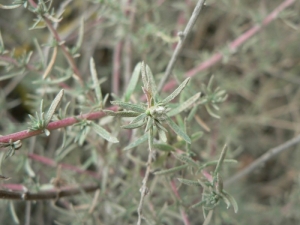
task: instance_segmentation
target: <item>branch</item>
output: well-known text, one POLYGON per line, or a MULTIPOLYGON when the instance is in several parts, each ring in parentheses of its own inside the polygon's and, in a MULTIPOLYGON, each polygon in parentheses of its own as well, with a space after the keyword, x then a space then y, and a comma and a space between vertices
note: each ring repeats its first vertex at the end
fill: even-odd
MULTIPOLYGON (((99 119, 105 116, 106 114, 102 111, 98 111, 96 112, 89 113, 81 115, 69 117, 61 120, 49 123, 46 129, 50 131, 65 127, 70 126, 77 123, 81 120, 94 120, 99 119)), ((32 131, 25 130, 18 132, 3 136, 0 137, 0 143, 9 143, 11 139, 14 143, 14 141, 25 139, 34 136, 36 136, 43 133, 43 131, 42 130, 32 131)), ((118 107, 114 106, 113 106, 108 108, 110 110, 116 111, 118 107)))
MULTIPOLYGON (((45 200, 56 199, 54 200, 64 197, 72 196, 86 192, 93 192, 100 188, 98 184, 88 184, 90 185, 85 185, 77 187, 71 187, 71 186, 63 188, 57 189, 53 189, 49 191, 43 191, 35 193, 27 192, 15 192, 3 190, 0 190, 0 199, 19 200, 30 201, 45 200)), ((4 186, 6 185, 1 185, 4 186)))
MULTIPOLYGON (((190 222, 188 218, 187 214, 184 208, 182 207, 181 206, 180 213, 181 211, 181 216, 184 223, 184 225, 190 225, 190 222)), ((181 199, 176 186, 174 181, 172 181, 170 182, 171 188, 178 201, 181 202, 181 199)))
POLYGON ((99 175, 96 173, 92 171, 88 170, 84 170, 72 165, 67 164, 63 163, 58 163, 54 160, 46 157, 31 153, 29 153, 28 156, 30 158, 33 160, 37 161, 43 164, 47 165, 51 167, 56 167, 60 166, 61 168, 69 170, 75 172, 79 174, 85 174, 97 179, 99 179, 99 175))
MULTIPOLYGON (((229 46, 230 50, 234 52, 243 44, 269 24, 277 18, 278 14, 291 5, 296 1, 294 0, 286 0, 282 3, 269 14, 263 21, 261 25, 256 25, 244 33, 236 39, 229 44, 229 46)), ((222 60, 223 56, 223 55, 220 51, 212 56, 207 60, 194 68, 186 72, 184 76, 187 77, 192 77, 196 75, 196 74, 209 68, 216 64, 218 62, 222 60)), ((178 83, 174 80, 172 80, 166 84, 162 90, 167 91, 174 88, 174 87, 178 83)))
POLYGON ((299 135, 294 138, 276 147, 269 150, 264 154, 257 159, 247 167, 242 170, 224 182, 224 185, 227 186, 232 183, 251 173, 252 172, 258 167, 262 165, 275 156, 280 153, 292 146, 298 144, 300 141, 300 135, 299 135))
POLYGON ((177 33, 180 38, 179 43, 178 43, 174 52, 169 62, 163 78, 158 86, 158 92, 160 92, 163 87, 163 86, 171 74, 172 71, 179 55, 181 51, 186 40, 186 38, 191 31, 199 15, 202 8, 203 4, 205 0, 199 0, 192 14, 184 31, 184 32, 177 33))

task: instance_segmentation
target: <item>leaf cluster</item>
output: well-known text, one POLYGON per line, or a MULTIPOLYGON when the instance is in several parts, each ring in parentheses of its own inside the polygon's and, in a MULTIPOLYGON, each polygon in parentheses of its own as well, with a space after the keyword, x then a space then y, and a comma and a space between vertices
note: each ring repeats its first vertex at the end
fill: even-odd
MULTIPOLYGON (((200 97, 200 92, 192 97, 179 106, 170 111, 168 104, 179 95, 189 82, 190 78, 185 79, 171 94, 162 100, 161 99, 157 92, 157 88, 155 83, 153 75, 148 65, 143 62, 139 62, 135 68, 133 75, 126 92, 125 93, 125 101, 112 101, 113 106, 114 105, 118 106, 123 110, 116 112, 104 110, 108 115, 123 117, 133 117, 130 123, 122 126, 122 128, 129 129, 133 129, 145 126, 145 134, 151 129, 157 130, 159 137, 162 142, 167 142, 166 129, 164 123, 168 124, 171 129, 188 143, 191 143, 191 140, 184 130, 179 127, 170 117, 175 115, 188 108, 200 97), (147 104, 136 104, 127 102, 136 85, 140 74, 142 75, 142 79, 143 85, 142 89, 147 99, 147 104)), ((134 147, 147 140, 148 136, 144 135, 137 140, 125 148, 126 150, 134 147)))
MULTIPOLYGON (((191 206, 191 208, 196 208, 194 207, 202 206, 204 211, 207 210, 213 210, 220 202, 222 199, 226 204, 228 209, 232 205, 236 213, 238 210, 238 206, 234 198, 227 192, 223 188, 223 182, 222 178, 220 174, 221 167, 223 163, 234 163, 237 161, 229 159, 225 159, 226 153, 226 145, 222 151, 219 160, 215 161, 211 161, 206 163, 202 165, 197 163, 193 159, 188 156, 183 154, 181 155, 175 155, 175 157, 185 164, 168 170, 161 171, 156 173, 156 175, 162 175, 177 171, 185 168, 189 167, 196 170, 196 174, 203 170, 205 168, 212 165, 216 164, 215 169, 210 178, 206 176, 202 179, 198 179, 197 181, 180 178, 177 179, 182 183, 191 186, 203 187, 203 191, 201 201, 191 206)), ((206 213, 204 216, 206 217, 206 213)))

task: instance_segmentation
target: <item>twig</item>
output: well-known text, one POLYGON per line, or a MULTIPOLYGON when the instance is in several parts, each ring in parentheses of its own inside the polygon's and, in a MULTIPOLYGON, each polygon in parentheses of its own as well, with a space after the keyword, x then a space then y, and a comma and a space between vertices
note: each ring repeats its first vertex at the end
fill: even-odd
POLYGON ((27 202, 26 203, 25 218, 25 225, 30 225, 31 211, 31 202, 29 201, 27 202))
POLYGON ((62 42, 57 32, 54 28, 52 24, 49 20, 50 19, 44 18, 44 20, 48 28, 52 34, 62 50, 63 53, 68 62, 72 69, 74 73, 73 75, 77 78, 81 85, 84 86, 84 81, 83 83, 82 75, 81 75, 79 70, 74 60, 74 59, 69 52, 66 47, 62 42))
POLYGON ((186 38, 191 31, 199 15, 202 8, 203 4, 205 0, 199 0, 192 14, 184 31, 183 32, 179 32, 178 35, 180 39, 172 56, 169 62, 163 78, 158 86, 158 93, 163 87, 163 86, 171 74, 171 73, 179 55, 182 49, 185 42, 186 38))
POLYGON ((120 90, 120 77, 121 59, 121 52, 123 44, 122 40, 119 40, 114 49, 113 60, 113 72, 112 85, 112 89, 113 93, 117 95, 118 97, 120 90))
POLYGON ((45 79, 48 75, 52 69, 56 59, 57 55, 57 47, 56 45, 53 49, 53 51, 51 59, 43 75, 43 79, 45 79))
MULTIPOLYGON (((126 88, 128 84, 131 77, 132 69, 132 47, 131 38, 129 34, 128 34, 125 39, 124 44, 124 52, 123 56, 124 66, 124 85, 126 88)), ((135 9, 136 1, 128 0, 127 0, 126 5, 125 12, 124 12, 127 17, 129 17, 129 23, 130 21, 129 30, 131 34, 133 31, 134 24, 135 20, 135 9)))
MULTIPOLYGON (((184 208, 181 208, 180 210, 183 222, 184 222, 184 225, 190 225, 190 222, 184 208)), ((181 199, 176 186, 174 181, 171 181, 170 184, 171 184, 171 188, 174 194, 178 200, 179 201, 181 201, 181 199)))
MULTIPOLYGON (((286 0, 282 3, 269 14, 263 21, 261 25, 256 25, 244 33, 236 39, 229 44, 229 46, 230 50, 235 52, 237 49, 239 47, 248 40, 255 35, 274 20, 277 18, 278 14, 291 5, 296 1, 294 0, 286 0)), ((212 56, 207 60, 194 68, 186 72, 184 76, 187 77, 192 77, 196 75, 196 74, 209 68, 216 64, 218 62, 222 60, 223 56, 223 55, 220 51, 212 56)), ((165 91, 169 90, 174 88, 177 83, 175 80, 172 80, 166 84, 163 89, 165 91)))
POLYGON ((97 184, 91 184, 89 185, 85 185, 77 187, 67 187, 58 189, 56 188, 49 191, 43 191, 35 193, 27 192, 15 192, 3 190, 0 190, 0 199, 18 200, 31 201, 44 200, 57 199, 59 198, 71 196, 79 194, 83 192, 93 192, 99 189, 99 185, 97 184))
POLYGON ((276 147, 269 150, 264 154, 257 159, 247 167, 242 170, 224 182, 224 185, 227 186, 232 183, 238 180, 254 171, 256 168, 262 165, 269 160, 278 154, 286 150, 290 147, 299 143, 300 141, 300 135, 299 135, 294 138, 276 147))
POLYGON ((149 178, 151 167, 152 160, 153 154, 153 128, 150 128, 149 131, 149 152, 148 156, 147 167, 146 172, 144 178, 142 182, 142 185, 140 189, 141 195, 140 202, 137 210, 138 214, 138 220, 137 225, 139 225, 141 224, 142 216, 142 209, 144 201, 145 196, 147 195, 149 191, 147 185, 148 180, 149 178))
POLYGON ((42 156, 33 153, 29 153, 31 154, 28 154, 28 157, 43 164, 53 167, 57 167, 60 166, 61 168, 73 171, 79 174, 84 174, 88 175, 97 179, 99 179, 99 175, 96 173, 92 171, 86 170, 84 170, 72 165, 61 163, 59 163, 55 162, 55 160, 42 156))

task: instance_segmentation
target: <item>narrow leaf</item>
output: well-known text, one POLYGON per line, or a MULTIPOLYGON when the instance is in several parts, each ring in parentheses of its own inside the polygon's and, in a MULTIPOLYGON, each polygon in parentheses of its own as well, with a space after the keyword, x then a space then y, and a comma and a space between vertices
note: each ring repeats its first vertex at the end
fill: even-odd
POLYGON ((212 75, 209 81, 207 87, 207 89, 210 93, 212 90, 212 85, 214 77, 214 75, 212 75))
POLYGON ((128 129, 133 129, 138 128, 146 124, 147 121, 146 120, 144 121, 139 121, 135 123, 129 123, 131 124, 121 126, 121 128, 128 129))
POLYGON ((126 89, 124 97, 126 102, 129 101, 132 94, 135 89, 140 75, 141 69, 141 62, 139 62, 135 67, 131 78, 128 85, 127 90, 126 89))
POLYGON ((153 173, 156 175, 168 175, 181 170, 188 167, 187 166, 186 164, 184 165, 183 165, 176 167, 168 169, 155 172, 153 173))
POLYGON ((167 139, 165 131, 161 129, 158 129, 158 131, 159 137, 162 142, 167 142, 167 139))
POLYGON ((163 143, 165 144, 155 144, 153 145, 155 149, 162 150, 160 151, 170 152, 175 151, 175 148, 174 148, 170 145, 163 143))
POLYGON ((12 78, 13 77, 18 76, 23 74, 23 71, 20 71, 18 72, 5 75, 1 75, 0 80, 1 81, 12 78))
POLYGON ((168 132, 166 128, 159 122, 161 121, 156 120, 155 123, 156 127, 159 129, 163 130, 164 132, 168 132))
POLYGON ((91 126, 94 131, 106 140, 113 143, 117 143, 119 142, 116 137, 113 136, 109 133, 103 128, 99 125, 93 122, 91 122, 91 126))
POLYGON ((141 114, 132 120, 130 123, 135 123, 140 121, 146 118, 147 116, 147 114, 145 113, 143 113, 141 114))
POLYGON ((154 127, 153 126, 154 120, 152 117, 149 117, 147 121, 147 126, 146 124, 145 132, 148 132, 150 128, 154 127))
POLYGON ((116 105, 124 109, 133 111, 141 113, 144 113, 145 112, 145 108, 139 105, 129 103, 118 101, 111 101, 111 104, 116 105))
POLYGON ((186 155, 182 154, 178 155, 179 154, 173 154, 175 157, 176 158, 182 162, 189 165, 189 166, 196 167, 197 169, 198 165, 193 159, 186 155))
POLYGON ((136 117, 140 115, 140 113, 132 111, 117 111, 117 112, 109 110, 103 110, 103 112, 104 112, 108 115, 113 116, 128 117, 136 117))
POLYGON ((23 4, 19 3, 18 4, 8 5, 6 5, 0 4, 0 8, 5 9, 13 9, 17 8, 23 4))
POLYGON ((162 104, 165 104, 169 102, 175 98, 185 87, 189 81, 190 80, 190 76, 189 78, 186 78, 174 92, 167 97, 162 101, 162 104))
POLYGON ((219 159, 216 167, 214 172, 214 176, 218 176, 217 175, 219 172, 224 160, 226 156, 227 149, 227 145, 225 144, 223 148, 219 159))
POLYGON ((226 195, 227 198, 231 203, 234 209, 234 212, 237 213, 238 211, 238 205, 235 199, 228 193, 224 191, 222 192, 225 196, 226 195))
POLYGON ((166 121, 172 130, 181 137, 187 142, 190 144, 191 142, 191 140, 185 132, 178 126, 171 120, 173 119, 168 118, 166 121))
POLYGON ((136 140, 132 142, 126 147, 125 146, 124 150, 128 150, 133 148, 137 146, 146 141, 147 141, 148 137, 148 133, 145 133, 145 134, 136 140))
POLYGON ((100 106, 101 108, 102 106, 102 94, 96 70, 95 63, 93 58, 90 58, 90 70, 93 82, 93 86, 94 86, 97 99, 98 103, 100 106))
POLYGON ((45 119, 45 125, 47 125, 50 121, 54 113, 62 99, 64 92, 63 88, 57 95, 54 100, 53 100, 47 113, 45 119))
POLYGON ((10 213, 13 219, 13 220, 16 224, 20 224, 20 222, 15 211, 14 202, 12 201, 9 202, 9 207, 10 213))
POLYGON ((179 106, 173 109, 169 112, 166 114, 170 117, 171 117, 187 109, 195 103, 200 96, 201 94, 200 92, 196 94, 184 102, 179 104, 179 106))
POLYGON ((193 133, 191 136, 192 141, 196 141, 197 140, 203 136, 204 132, 200 131, 199 132, 193 133))
POLYGON ((36 175, 31 166, 29 163, 29 161, 30 160, 26 159, 25 163, 24 167, 25 165, 25 169, 28 175, 32 178, 34 178, 36 175))
POLYGON ((227 209, 229 209, 231 205, 231 203, 227 197, 226 194, 222 193, 220 193, 220 196, 222 196, 222 199, 225 203, 227 207, 227 209))
POLYGON ((146 71, 146 67, 144 62, 145 61, 141 62, 141 68, 142 78, 143 84, 147 91, 149 91, 149 84, 147 75, 146 71))
POLYGON ((210 115, 215 118, 220 119, 221 117, 212 111, 212 110, 208 104, 205 104, 205 107, 207 111, 209 114, 210 115))
POLYGON ((182 183, 190 186, 194 186, 201 187, 201 185, 198 181, 188 180, 189 179, 176 178, 182 183))
POLYGON ((154 77, 150 68, 147 64, 146 66, 146 73, 148 78, 148 82, 150 87, 152 97, 153 97, 156 103, 157 100, 157 88, 155 82, 154 77))
POLYGON ((203 205, 204 203, 205 205, 206 200, 203 200, 191 206, 190 208, 195 208, 203 205))

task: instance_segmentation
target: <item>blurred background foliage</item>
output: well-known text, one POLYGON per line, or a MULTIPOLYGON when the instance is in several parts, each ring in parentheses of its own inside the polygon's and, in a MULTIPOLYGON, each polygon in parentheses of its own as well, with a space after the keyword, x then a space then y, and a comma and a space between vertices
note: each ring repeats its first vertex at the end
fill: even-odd
MULTIPOLYGON (((221 51, 225 56, 223 60, 192 78, 188 89, 182 94, 187 97, 200 91, 201 84, 207 84, 213 74, 215 87, 219 86, 227 91, 229 97, 220 107, 220 120, 210 117, 204 107, 198 109, 197 116, 190 128, 193 132, 204 131, 205 135, 191 146, 196 159, 204 162, 217 159, 224 143, 229 143, 228 157, 239 160, 238 166, 224 166, 222 173, 224 180, 249 165, 257 158, 268 150, 296 136, 300 129, 300 53, 299 49, 300 5, 298 1, 282 12, 278 18, 249 40, 232 55, 227 49, 228 43, 261 21, 283 1, 223 0, 211 0, 206 3, 194 27, 176 64, 173 74, 178 80, 183 80, 183 74, 203 62, 216 52, 221 51)), ((135 64, 143 59, 149 65, 158 83, 174 50, 177 32, 183 30, 196 4, 195 0, 178 1, 170 0, 151 1, 125 0, 119 1, 107 0, 75 1, 54 1, 52 6, 56 14, 62 13, 63 20, 56 27, 61 39, 73 54, 80 53, 75 61, 87 86, 83 88, 73 77, 64 82, 71 88, 66 94, 71 102, 65 117, 86 113, 90 110, 84 106, 90 82, 89 57, 94 57, 99 77, 106 80, 101 86, 104 94, 113 92, 120 97, 127 85, 135 64), (121 71, 119 88, 113 89, 113 72, 116 65, 115 56, 119 62, 121 71), (80 24, 84 24, 83 29, 82 44, 78 45, 80 24)), ((76 197, 61 199, 57 201, 25 202, 13 202, 14 210, 22 225, 31 217, 30 224, 134 224, 136 220, 136 210, 140 196, 139 189, 142 178, 141 170, 148 153, 141 148, 123 153, 122 148, 128 144, 128 132, 121 130, 118 136, 120 144, 112 145, 90 132, 83 143, 75 143, 76 135, 81 132, 79 126, 65 128, 66 140, 63 147, 61 131, 53 131, 49 137, 39 136, 23 141, 23 146, 14 156, 2 161, 1 172, 12 179, 8 183, 22 183, 31 190, 37 190, 57 175, 57 170, 26 158, 28 153, 40 154, 64 163, 95 171, 101 175, 101 192, 95 210, 89 214, 88 210, 94 195, 84 194, 76 197)), ((40 81, 44 70, 51 57, 53 40, 47 28, 29 30, 36 15, 20 6, 15 10, 0 10, 0 29, 5 49, 10 52, 0 56, 0 77, 10 74, 19 73, 10 79, 0 80, 0 131, 2 135, 27 129, 28 113, 32 114, 37 110, 41 97, 49 105, 60 88, 58 84, 40 84, 32 81, 40 81), (24 63, 24 54, 32 53, 28 64, 24 63), (44 58, 39 57, 39 45, 44 58), (20 63, 12 63, 13 58, 20 63)), ((253 173, 230 185, 227 189, 239 203, 239 212, 235 215, 232 209, 226 210, 225 204, 221 204, 214 212, 211 224, 299 224, 300 180, 299 171, 300 147, 296 146, 271 160, 253 173)), ((179 192, 183 202, 177 201, 168 182, 176 177, 189 176, 187 171, 167 177, 151 176, 151 191, 143 210, 149 219, 148 224, 182 224, 179 204, 188 205, 201 197, 201 190, 188 186, 180 185, 179 192)), ((50 76, 55 80, 72 73, 59 47, 58 54, 50 76)), ((0 200, 0 224, 14 224, 10 202, 6 200, 0 200)), ((159 161, 154 165, 159 169, 180 165, 178 161, 164 153, 159 153, 159 161)), ((63 170, 61 175, 69 183, 85 183, 94 179, 63 170)), ((200 224, 203 219, 201 207, 187 212, 191 224, 200 224)), ((101 120, 105 127, 117 135, 116 126, 109 117, 101 120)), ((171 132, 169 140, 176 144, 176 136, 171 132)), ((138 99, 143 94, 139 87, 134 99, 138 99)), ((1 4, 11 4, 11 1, 1 1, 1 4)), ((60 108, 66 107, 66 100, 60 108)), ((40 21, 39 26, 45 25, 40 21)))

